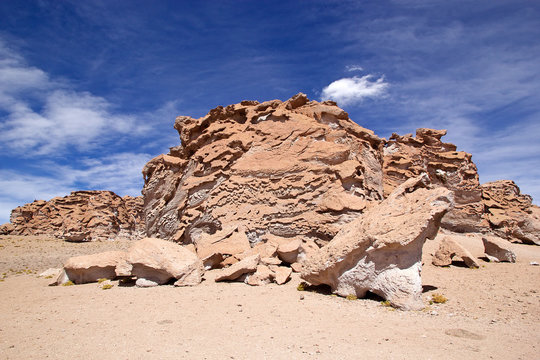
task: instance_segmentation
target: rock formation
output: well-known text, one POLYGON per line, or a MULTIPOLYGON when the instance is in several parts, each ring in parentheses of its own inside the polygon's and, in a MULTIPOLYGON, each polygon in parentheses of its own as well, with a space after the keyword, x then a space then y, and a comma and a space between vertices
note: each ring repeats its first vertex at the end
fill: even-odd
POLYGON ((144 227, 142 215, 143 201, 142 197, 133 197, 129 196, 121 197, 110 191, 76 191, 67 196, 54 198, 48 201, 40 200, 15 208, 11 214, 11 223, 3 225, 5 234, 20 235, 46 235, 59 237, 71 241, 105 240, 117 237, 136 238, 140 236, 144 227))
POLYGON ((484 246, 484 251, 486 255, 490 261, 499 262, 509 262, 513 263, 516 262, 516 256, 514 252, 509 248, 509 243, 497 237, 490 236, 486 236, 482 238, 484 246))
POLYGON ((472 161, 472 155, 465 152, 457 151, 455 145, 441 141, 442 136, 446 135, 446 130, 418 129, 414 138, 411 134, 400 136, 394 133, 384 147, 384 187, 385 195, 389 194, 394 188, 408 179, 423 173, 428 173, 431 183, 446 187, 454 192, 455 206, 444 218, 442 222, 442 227, 455 232, 481 232, 489 230, 488 225, 483 216, 482 190, 479 183, 479 179, 476 166, 472 161))
POLYGON ((432 263, 437 266, 447 266, 451 264, 454 260, 460 259, 470 268, 480 268, 479 260, 474 256, 457 241, 457 237, 455 238, 451 236, 445 236, 441 242, 439 248, 435 254, 433 258, 432 263))
POLYGON ((164 284, 174 280, 174 286, 191 286, 199 284, 202 279, 203 268, 202 261, 192 252, 185 247, 165 240, 152 238, 145 238, 135 242, 127 252, 121 251, 112 251, 69 258, 64 265, 63 270, 53 285, 60 285, 70 281, 76 284, 95 282, 101 279, 114 279, 118 277, 137 277, 137 286, 144 287, 164 284))
MULTIPOLYGON (((347 113, 330 101, 321 102, 309 101, 305 95, 299 94, 284 102, 277 100, 264 102, 246 101, 225 107, 217 107, 200 119, 182 116, 176 118, 175 127, 180 135, 181 145, 170 149, 169 154, 155 157, 143 169, 145 184, 143 188, 147 235, 168 239, 185 244, 194 243, 198 251, 209 244, 206 238, 222 231, 230 225, 240 226, 251 245, 267 241, 272 236, 287 239, 295 238, 305 243, 325 244, 338 232, 341 226, 357 217, 369 202, 383 200, 382 161, 383 140, 350 120, 347 113)), ((215 247, 221 247, 218 240, 213 239, 215 247)))
POLYGON ((410 179, 400 185, 381 203, 368 209, 361 217, 344 226, 334 239, 306 261, 301 276, 312 285, 328 284, 333 292, 342 296, 354 295, 363 298, 368 290, 391 302, 393 306, 405 309, 419 309, 423 307, 421 298, 422 286, 420 275, 421 267, 422 248, 426 238, 433 239, 437 234, 442 217, 453 206, 453 197, 451 191, 443 187, 428 189, 429 178, 425 175, 410 179))
POLYGON ((540 208, 532 203, 532 199, 529 195, 521 194, 519 188, 513 181, 505 180, 486 183, 481 186, 482 190, 483 203, 485 207, 486 214, 485 215, 493 231, 497 236, 508 239, 515 242, 540 245, 540 208))

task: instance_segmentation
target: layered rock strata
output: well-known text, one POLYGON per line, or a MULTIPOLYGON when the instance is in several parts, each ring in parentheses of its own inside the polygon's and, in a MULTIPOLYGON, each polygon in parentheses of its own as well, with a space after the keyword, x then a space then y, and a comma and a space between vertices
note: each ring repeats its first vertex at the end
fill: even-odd
POLYGON ((415 138, 410 134, 400 136, 394 133, 386 143, 384 149, 384 189, 385 195, 389 195, 394 188, 408 179, 417 176, 422 173, 427 173, 432 184, 443 186, 453 191, 455 198, 455 207, 443 218, 442 227, 455 232, 484 232, 490 230, 483 216, 484 208, 482 201, 482 192, 476 167, 472 160, 471 154, 461 151, 456 151, 456 145, 442 142, 441 138, 446 134, 446 130, 417 129, 415 138))
POLYGON ((532 203, 532 199, 529 195, 521 194, 519 187, 513 181, 507 180, 498 181, 486 183, 481 186, 482 190, 483 203, 485 207, 485 215, 493 231, 497 236, 508 239, 515 242, 540 245, 540 208, 532 203))
POLYGON ((442 217, 453 205, 452 192, 443 187, 428 189, 429 180, 427 174, 408 180, 399 186, 381 203, 368 209, 362 216, 343 227, 336 237, 307 260, 301 274, 302 278, 314 285, 326 284, 330 286, 333 292, 342 296, 354 295, 358 297, 364 297, 368 291, 376 294, 391 302, 393 306, 405 309, 422 309, 423 305, 421 297, 422 287, 420 274, 421 266, 422 248, 426 238, 433 239, 437 234, 442 217))
POLYGON ((3 226, 3 233, 14 235, 45 235, 59 237, 69 241, 81 241, 104 240, 120 237, 131 238, 136 238, 140 236, 144 228, 142 215, 143 203, 142 197, 133 197, 129 196, 121 197, 110 191, 76 191, 67 196, 54 198, 48 201, 38 200, 14 209, 11 214, 11 223, 3 226))
POLYGON ((324 245, 338 232, 341 226, 355 219, 370 202, 383 200, 382 146, 383 140, 350 120, 348 114, 331 101, 319 102, 309 101, 305 95, 299 94, 284 102, 277 100, 264 102, 246 101, 225 107, 217 107, 200 119, 183 116, 176 118, 175 127, 180 135, 181 145, 151 160, 143 169, 145 184, 143 190, 147 235, 168 239, 185 244, 195 243, 198 252, 203 248, 219 254, 220 241, 212 236, 223 231, 230 225, 239 226, 234 241, 223 239, 241 247, 238 251, 244 251, 245 243, 241 239, 246 236, 251 247, 272 237, 284 239, 297 239, 304 243, 324 245))

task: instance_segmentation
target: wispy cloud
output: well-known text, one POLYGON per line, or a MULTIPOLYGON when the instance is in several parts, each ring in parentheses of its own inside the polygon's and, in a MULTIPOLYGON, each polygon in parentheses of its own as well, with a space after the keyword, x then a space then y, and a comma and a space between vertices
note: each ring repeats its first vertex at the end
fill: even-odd
POLYGON ((87 149, 120 135, 136 136, 147 133, 150 127, 133 115, 118 114, 113 111, 113 105, 103 98, 84 91, 72 90, 68 84, 53 80, 46 72, 27 64, 21 56, 11 49, 0 38, 0 110, 6 114, 0 118, 0 130, 2 137, 0 148, 4 151, 12 151, 20 153, 31 152, 35 155, 49 155, 56 151, 71 147, 79 149, 87 149))
POLYGON ((359 71, 363 71, 363 67, 362 67, 358 65, 347 65, 346 67, 346 71, 350 72, 359 71))
POLYGON ((384 95, 389 85, 382 77, 375 79, 373 75, 366 75, 361 77, 343 78, 333 82, 323 89, 321 99, 324 100, 334 100, 343 106, 360 103, 367 98, 376 98, 384 95))
POLYGON ((28 64, 22 56, 0 37, 0 149, 2 157, 0 167, 0 223, 8 221, 10 209, 36 199, 49 199, 55 196, 64 196, 72 191, 88 189, 111 190, 121 195, 139 195, 142 188, 141 170, 146 162, 159 153, 166 152, 168 147, 178 145, 179 141, 172 126, 174 117, 179 113, 179 101, 169 101, 154 111, 135 114, 127 114, 116 111, 114 105, 106 99, 86 91, 78 90, 66 80, 59 80, 39 68, 28 64))

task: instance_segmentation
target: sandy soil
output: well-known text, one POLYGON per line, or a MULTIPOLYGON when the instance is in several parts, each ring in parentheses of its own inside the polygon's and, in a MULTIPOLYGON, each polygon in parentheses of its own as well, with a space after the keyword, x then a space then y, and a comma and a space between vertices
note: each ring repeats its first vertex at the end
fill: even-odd
MULTIPOLYGON (((0 237, 0 275, 0 325, 0 359, 302 359, 371 358, 394 359, 539 359, 540 352, 540 266, 530 266, 530 261, 540 261, 540 246, 512 245, 518 256, 517 264, 498 264, 483 262, 480 269, 474 270, 458 266, 439 268, 430 265, 430 256, 437 248, 437 241, 428 241, 424 249, 425 265, 423 271, 425 310, 415 312, 396 311, 375 300, 349 300, 312 291, 297 292, 298 276, 283 286, 252 287, 239 283, 213 283, 213 272, 206 273, 207 280, 195 287, 177 288, 170 286, 143 289, 116 284, 112 289, 102 290, 98 284, 58 287, 47 286, 51 279, 38 278, 35 273, 50 267, 58 267, 68 256, 129 247, 128 241, 82 244, 71 244, 52 239, 29 237, 0 237), (434 292, 449 298, 445 304, 429 305, 429 300, 434 292)), ((464 243, 476 256, 482 256, 482 245, 478 238, 464 238, 464 243)))

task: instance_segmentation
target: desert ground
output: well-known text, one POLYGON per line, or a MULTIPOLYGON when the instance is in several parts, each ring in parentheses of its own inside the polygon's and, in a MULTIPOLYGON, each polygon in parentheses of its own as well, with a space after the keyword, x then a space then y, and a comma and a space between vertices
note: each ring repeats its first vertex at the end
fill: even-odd
MULTIPOLYGON (((176 288, 172 286, 145 288, 122 286, 115 280, 111 289, 104 290, 97 284, 50 287, 51 279, 37 277, 39 273, 51 267, 58 267, 70 256, 128 248, 131 242, 123 240, 75 244, 52 238, 13 236, 1 236, 0 244, 0 359, 305 359, 367 358, 398 359, 540 359, 540 266, 532 266, 531 262, 540 262, 540 246, 511 244, 518 258, 515 264, 482 262, 481 269, 469 269, 458 263, 449 267, 439 268, 431 265, 431 256, 437 248, 438 240, 428 240, 424 248, 423 278, 425 310, 404 312, 386 306, 378 299, 347 300, 321 291, 297 291, 300 280, 296 273, 288 284, 253 287, 240 283, 214 283, 212 271, 205 273, 205 281, 194 287, 176 288), (433 294, 441 294, 449 300, 444 304, 429 304, 433 294)), ((481 239, 467 236, 462 242, 476 257, 484 256, 481 239)))

